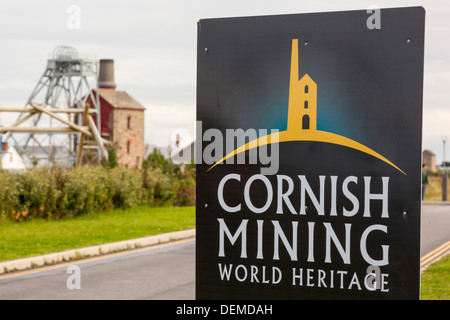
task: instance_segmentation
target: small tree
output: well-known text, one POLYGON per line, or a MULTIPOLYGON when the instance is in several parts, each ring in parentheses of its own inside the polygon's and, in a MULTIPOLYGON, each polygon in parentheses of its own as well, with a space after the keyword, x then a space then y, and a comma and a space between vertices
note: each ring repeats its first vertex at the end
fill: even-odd
POLYGON ((147 157, 143 162, 143 167, 146 168, 159 168, 161 169, 163 173, 167 174, 170 176, 177 176, 179 175, 181 171, 179 166, 173 163, 171 159, 166 158, 160 151, 159 149, 155 148, 153 150, 147 157))
POLYGON ((114 147, 112 147, 108 149, 108 160, 102 159, 101 161, 101 165, 106 168, 110 169, 118 167, 117 155, 116 154, 116 148, 114 147))

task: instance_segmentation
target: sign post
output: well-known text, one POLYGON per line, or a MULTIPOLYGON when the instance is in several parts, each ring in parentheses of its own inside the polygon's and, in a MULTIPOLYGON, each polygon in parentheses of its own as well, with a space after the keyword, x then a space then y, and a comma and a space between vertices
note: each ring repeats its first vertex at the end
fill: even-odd
POLYGON ((196 299, 419 299, 420 293, 421 147, 424 37, 424 9, 420 7, 202 20, 198 23, 197 130, 196 146, 197 174, 196 299))

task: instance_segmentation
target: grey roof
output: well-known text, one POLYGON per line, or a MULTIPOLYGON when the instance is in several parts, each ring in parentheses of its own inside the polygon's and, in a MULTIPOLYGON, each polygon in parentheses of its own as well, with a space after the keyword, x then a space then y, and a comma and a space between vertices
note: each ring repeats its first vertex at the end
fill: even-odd
POLYGON ((109 103, 113 108, 124 109, 130 109, 145 110, 145 107, 142 105, 130 95, 125 91, 119 91, 112 89, 107 89, 99 88, 99 95, 109 103))

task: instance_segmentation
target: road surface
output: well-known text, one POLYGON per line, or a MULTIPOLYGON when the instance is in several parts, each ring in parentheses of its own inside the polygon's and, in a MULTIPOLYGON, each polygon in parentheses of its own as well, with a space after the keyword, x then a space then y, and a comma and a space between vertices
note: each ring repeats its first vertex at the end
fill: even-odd
POLYGON ((436 204, 432 205, 423 205, 422 210, 422 244, 421 255, 423 256, 448 241, 450 241, 450 205, 443 205, 436 204))
MULTIPOLYGON (((22 272, 5 275, 0 275, 0 299, 86 299, 93 300, 97 299, 170 300, 188 300, 195 299, 195 240, 185 240, 179 242, 94 258, 22 272), (81 276, 79 282, 81 289, 68 289, 67 281, 76 273, 67 273, 69 264, 78 266, 81 276)), ((450 205, 424 205, 422 213, 422 257, 437 247, 450 240, 450 205)), ((73 284, 77 281, 73 281, 68 285, 73 284)))
MULTIPOLYGON (((47 300, 58 299, 74 299, 93 300, 98 299, 169 300, 189 300, 195 298, 195 277, 195 240, 190 240, 143 249, 83 260, 73 263, 41 268, 15 274, 9 274, 14 277, 0 276, 0 300, 13 299, 43 299, 47 300), (67 281, 75 272, 67 273, 69 265, 77 265, 80 269, 80 289, 68 289, 67 281)), ((77 281, 69 281, 73 285, 77 281)))

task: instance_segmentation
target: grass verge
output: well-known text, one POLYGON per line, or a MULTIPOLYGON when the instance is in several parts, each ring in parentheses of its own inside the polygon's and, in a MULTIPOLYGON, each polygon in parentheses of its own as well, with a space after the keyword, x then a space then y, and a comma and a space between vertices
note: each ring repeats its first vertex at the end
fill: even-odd
MULTIPOLYGON (((431 176, 431 174, 428 178, 429 182, 428 186, 426 187, 425 196, 424 200, 435 201, 442 201, 442 176, 431 176)), ((447 188, 447 199, 450 200, 450 188, 447 188)))
POLYGON ((447 254, 446 256, 428 266, 422 273, 421 280, 421 300, 450 300, 450 254, 447 254))
POLYGON ((57 252, 130 239, 188 229, 195 228, 195 207, 139 207, 126 210, 114 210, 109 212, 83 216, 71 219, 56 221, 49 221, 37 219, 20 223, 9 221, 0 221, 0 262, 57 252))

